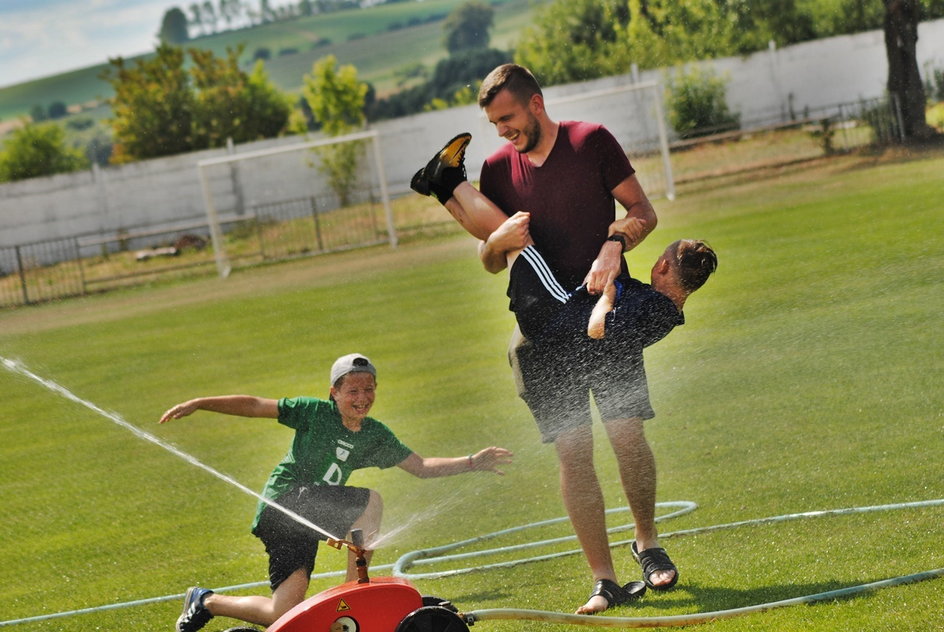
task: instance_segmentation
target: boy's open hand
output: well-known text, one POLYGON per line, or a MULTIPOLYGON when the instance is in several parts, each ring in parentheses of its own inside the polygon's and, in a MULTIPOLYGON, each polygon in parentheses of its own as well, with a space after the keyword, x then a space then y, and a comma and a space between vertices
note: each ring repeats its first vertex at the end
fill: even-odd
POLYGON ((491 471, 503 476, 505 472, 497 468, 498 465, 507 464, 512 462, 514 456, 512 452, 504 448, 493 446, 481 450, 471 456, 471 461, 472 469, 478 471, 491 471))

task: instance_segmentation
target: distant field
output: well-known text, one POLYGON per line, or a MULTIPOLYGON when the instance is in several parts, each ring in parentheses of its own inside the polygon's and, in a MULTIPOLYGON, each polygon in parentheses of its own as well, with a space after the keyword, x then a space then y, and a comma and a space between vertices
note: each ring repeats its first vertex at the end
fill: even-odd
MULTIPOLYGON (((940 248, 940 179, 944 158, 939 150, 918 157, 892 154, 843 157, 685 186, 675 202, 658 201, 659 227, 627 260, 642 275, 666 243, 678 237, 706 237, 720 253, 719 273, 686 304, 686 324, 647 352, 646 361, 656 418, 646 425, 660 468, 658 500, 693 500, 700 509, 661 527, 663 532, 790 513, 943 498, 944 398, 941 377, 944 260, 940 248)), ((375 487, 385 498, 385 530, 397 534, 373 559, 378 566, 409 552, 562 515, 553 449, 540 445, 528 412, 515 395, 504 351, 512 323, 504 293, 506 277, 486 275, 475 260, 473 239, 454 235, 240 271, 225 281, 208 277, 0 312, 0 357, 14 360, 257 490, 283 453, 291 434, 270 421, 230 419, 206 413, 160 427, 155 420, 172 404, 192 396, 240 392, 269 396, 326 393, 327 368, 336 356, 356 349, 373 357, 381 372, 375 413, 422 455, 461 455, 488 444, 506 445, 518 455, 504 478, 480 475, 421 481, 395 470, 359 472, 351 483, 375 487)), ((112 422, 0 366, 0 485, 5 511, 0 542, 0 621, 164 596, 154 603, 10 627, 14 632, 172 629, 184 589, 195 583, 217 587, 265 580, 265 553, 248 531, 255 500, 112 422)), ((664 539, 682 572, 678 589, 611 612, 617 616, 665 616, 748 606, 944 567, 944 509, 940 507, 818 518, 664 539)), ((779 632, 920 632, 944 628, 944 580, 939 579, 811 606, 796 606, 691 628, 713 632, 772 630, 779 632)), ((516 608, 572 612, 592 588, 584 559, 571 556, 510 568, 415 582, 421 592, 451 599, 462 609, 516 608)), ((612 456, 598 427, 598 467, 609 507, 621 506, 612 456)), ((577 627, 545 623, 485 621, 472 628, 486 632, 573 632, 577 627)), ((624 581, 640 574, 625 545, 614 552, 624 581)), ((341 569, 343 556, 323 547, 317 571, 341 569)), ((516 539, 568 534, 566 525, 516 539)), ((236 622, 215 618, 207 632, 223 630, 236 622)), ((336 584, 330 578, 314 581, 313 592, 336 584)))
MULTIPOLYGON (((426 23, 429 16, 448 15, 463 0, 426 0, 422 2, 384 4, 364 10, 340 12, 198 38, 186 45, 209 49, 222 56, 227 48, 245 44, 244 59, 247 63, 258 48, 268 48, 273 56, 266 66, 274 83, 285 92, 297 92, 302 84, 302 76, 309 72, 317 59, 333 53, 341 63, 356 65, 361 80, 373 83, 381 95, 395 89, 394 73, 398 67, 421 62, 430 67, 448 54, 442 44, 442 20, 426 23), (298 53, 279 56, 279 51, 292 48, 298 53), (322 39, 330 40, 330 44, 315 46, 322 39), (411 20, 424 22, 416 26, 408 26, 411 20), (389 28, 396 24, 404 26, 395 30, 389 28)), ((28 114, 31 107, 38 104, 46 107, 57 100, 73 106, 112 96, 111 87, 98 76, 109 67, 106 59, 99 65, 0 89, 0 122, 28 114)), ((536 5, 549 0, 507 0, 496 5, 492 44, 497 47, 509 47, 536 5)))

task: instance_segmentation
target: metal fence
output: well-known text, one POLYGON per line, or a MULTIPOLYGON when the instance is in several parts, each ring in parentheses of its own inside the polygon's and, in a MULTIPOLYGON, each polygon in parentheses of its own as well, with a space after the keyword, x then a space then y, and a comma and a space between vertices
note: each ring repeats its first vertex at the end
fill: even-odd
POLYGON ((682 184, 717 176, 724 176, 819 158, 825 155, 840 154, 868 147, 884 146, 901 141, 900 113, 894 100, 879 98, 838 104, 799 112, 779 112, 741 124, 740 128, 716 133, 711 129, 702 130, 699 136, 671 143, 673 170, 676 182, 682 184))
MULTIPOLYGON (((214 273, 215 258, 205 217, 164 227, 142 227, 112 235, 85 235, 0 248, 0 308, 32 304, 135 285, 152 280, 214 273)), ((246 215, 221 217, 229 260, 234 267, 246 267, 266 261, 277 261, 387 243, 390 238, 381 206, 369 191, 342 209, 331 196, 297 199, 255 207, 246 215)))

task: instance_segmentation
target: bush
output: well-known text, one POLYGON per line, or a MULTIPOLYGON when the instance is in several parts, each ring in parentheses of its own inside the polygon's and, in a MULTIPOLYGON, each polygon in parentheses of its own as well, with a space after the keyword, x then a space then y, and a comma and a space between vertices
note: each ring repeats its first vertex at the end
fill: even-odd
POLYGON ((944 132, 944 103, 939 103, 928 109, 926 115, 926 120, 929 125, 935 128, 940 132, 944 132))
POLYGON ((67 146, 63 129, 55 123, 45 123, 41 124, 29 123, 12 132, 0 153, 0 182, 12 181, 75 171, 86 168, 89 162, 78 150, 67 146))
POLYGON ((944 101, 944 69, 938 68, 931 68, 926 65, 926 73, 925 88, 926 96, 931 103, 936 102, 944 101))
POLYGON ((725 96, 727 81, 714 75, 712 71, 701 70, 696 67, 686 71, 680 71, 667 81, 669 119, 671 124, 681 138, 692 138, 740 128, 740 115, 729 111, 725 96))

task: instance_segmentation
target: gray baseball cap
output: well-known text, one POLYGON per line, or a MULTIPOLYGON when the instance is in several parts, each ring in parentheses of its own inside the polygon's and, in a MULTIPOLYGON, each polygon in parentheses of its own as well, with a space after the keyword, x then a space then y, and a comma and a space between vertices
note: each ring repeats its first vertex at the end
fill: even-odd
POLYGON ((350 373, 359 372, 364 372, 369 373, 376 378, 376 369, 369 359, 361 354, 353 353, 341 357, 336 360, 332 366, 330 374, 330 385, 334 386, 339 379, 350 373))

